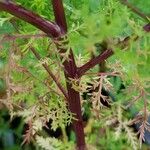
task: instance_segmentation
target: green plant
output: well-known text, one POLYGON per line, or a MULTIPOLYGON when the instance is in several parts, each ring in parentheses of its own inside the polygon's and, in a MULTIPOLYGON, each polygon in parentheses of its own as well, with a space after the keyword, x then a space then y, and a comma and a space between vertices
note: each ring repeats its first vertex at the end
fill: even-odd
POLYGON ((3 33, 1 41, 2 47, 1 56, 7 59, 7 64, 5 73, 7 88, 7 99, 0 101, 9 108, 11 115, 19 115, 25 118, 25 122, 29 124, 29 128, 26 133, 23 143, 32 141, 33 137, 36 136, 35 138, 42 147, 43 143, 47 141, 61 145, 59 141, 50 139, 44 141, 42 137, 37 136, 41 132, 42 128, 50 118, 53 120, 52 125, 52 130, 61 127, 63 131, 65 125, 72 123, 76 138, 77 148, 81 150, 86 148, 83 122, 82 117, 80 93, 87 91, 87 82, 91 82, 98 91, 94 92, 91 99, 92 105, 93 117, 102 118, 100 114, 104 113, 104 117, 105 123, 109 117, 113 118, 116 117, 113 113, 118 113, 113 109, 104 112, 99 108, 104 107, 99 100, 101 97, 105 101, 109 101, 101 92, 103 86, 107 89, 115 92, 115 84, 112 90, 113 80, 110 76, 120 76, 126 87, 125 91, 117 95, 118 102, 116 102, 114 108, 121 105, 124 109, 140 99, 144 101, 143 108, 136 106, 141 113, 137 115, 132 122, 118 118, 119 124, 126 132, 131 141, 131 145, 136 149, 135 137, 132 133, 129 135, 132 131, 127 127, 132 123, 143 122, 139 131, 140 137, 140 143, 144 139, 143 134, 144 130, 149 128, 147 121, 149 112, 147 107, 149 91, 149 75, 148 66, 150 59, 149 48, 148 44, 150 39, 148 32, 150 31, 149 16, 142 13, 130 3, 124 0, 119 1, 115 0, 103 1, 83 0, 79 2, 66 0, 63 8, 62 0, 51 0, 55 19, 55 23, 45 19, 50 18, 54 18, 48 8, 47 1, 34 0, 33 2, 20 0, 15 3, 10 1, 0 0, 0 10, 8 13, 12 15, 2 13, 0 23, 3 28, 5 24, 11 24, 15 30, 8 34, 3 33), (93 68, 98 64, 104 65, 108 64, 108 68, 107 72, 99 72, 98 68, 93 68), (19 5, 19 3, 27 7, 31 6, 33 11, 39 13, 42 17, 35 14, 19 5), (95 43, 100 43, 100 53, 96 52, 95 43), (122 105, 123 101, 132 99, 125 108, 122 105), (69 29, 68 31, 64 10, 65 6, 69 29), (140 19, 127 8, 127 7, 140 16, 140 19), (22 22, 14 17, 18 17, 26 22, 22 22), (5 41, 10 44, 4 45, 5 41), (105 60, 106 64, 102 64, 105 60), (40 32, 36 28, 41 30, 40 32))

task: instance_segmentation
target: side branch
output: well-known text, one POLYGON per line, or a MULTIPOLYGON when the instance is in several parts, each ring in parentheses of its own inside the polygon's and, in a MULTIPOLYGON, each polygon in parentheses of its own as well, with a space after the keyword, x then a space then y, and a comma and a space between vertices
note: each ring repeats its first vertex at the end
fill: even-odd
MULTIPOLYGON (((55 76, 51 71, 46 63, 42 64, 45 69, 49 75, 54 81, 60 90, 63 94, 65 97, 67 101, 68 99, 68 95, 64 88, 63 88, 59 82, 56 78, 55 76)), ((32 47, 30 49, 35 56, 38 60, 41 60, 41 58, 39 54, 40 53, 37 53, 35 49, 32 47)))
POLYGON ((9 1, 9 2, 4 0, 0 0, 0 10, 7 12, 27 22, 36 27, 44 32, 49 36, 53 38, 57 38, 57 37, 61 36, 61 32, 59 27, 58 25, 54 23, 44 19, 38 15, 32 12, 17 4, 13 4, 15 3, 9 1))
POLYGON ((150 17, 150 15, 147 15, 142 12, 137 8, 130 3, 126 0, 120 0, 122 4, 126 5, 128 8, 132 10, 135 14, 139 15, 139 16, 147 21, 149 21, 148 17, 149 19, 150 17))
POLYGON ((96 65, 102 62, 108 58, 112 55, 113 55, 114 52, 110 49, 111 50, 107 50, 103 52, 103 53, 92 59, 88 62, 82 66, 78 68, 78 69, 77 73, 80 78, 86 71, 87 71, 92 68, 96 65))
MULTIPOLYGON (((110 50, 106 50, 101 54, 94 58, 93 58, 85 64, 82 66, 78 68, 77 73, 78 77, 82 77, 80 76, 84 75, 85 72, 92 68, 96 65, 102 62, 108 58, 115 53, 113 51, 112 49, 108 49, 110 50)), ((123 47, 127 45, 130 39, 130 37, 126 37, 124 40, 117 44, 124 46, 123 47)), ((148 33, 150 32, 150 23, 149 23, 147 24, 143 27, 143 30, 148 33)), ((136 37, 135 40, 139 38, 137 37, 136 37)))

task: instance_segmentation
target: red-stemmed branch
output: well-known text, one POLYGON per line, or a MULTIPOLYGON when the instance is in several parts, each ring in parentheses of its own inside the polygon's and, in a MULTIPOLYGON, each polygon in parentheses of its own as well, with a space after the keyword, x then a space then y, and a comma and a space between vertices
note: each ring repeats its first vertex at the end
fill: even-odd
POLYGON ((61 32, 60 27, 56 24, 43 18, 36 14, 31 11, 30 11, 19 5, 15 4, 14 3, 10 1, 0 0, 0 10, 6 11, 7 12, 27 22, 31 24, 37 28, 41 30, 47 34, 49 36, 53 38, 55 38, 61 36, 61 32))
POLYGON ((127 1, 129 0, 120 0, 122 4, 126 5, 130 10, 131 8, 131 12, 132 10, 135 14, 139 15, 139 16, 147 21, 149 21, 148 17, 149 19, 150 17, 149 13, 148 15, 147 15, 142 12, 136 7, 132 5, 132 4, 127 1))
POLYGON ((47 37, 47 34, 43 33, 39 34, 32 34, 20 35, 22 34, 10 35, 6 34, 2 35, 2 39, 0 41, 0 45, 2 45, 2 43, 7 42, 13 41, 19 39, 19 38, 24 39, 34 38, 35 39, 40 38, 47 37))
MULTIPOLYGON (((102 54, 100 54, 96 57, 93 58, 83 65, 77 69, 77 70, 78 77, 82 77, 80 76, 84 75, 84 73, 91 69, 96 65, 99 64, 107 59, 114 54, 113 50, 111 49, 107 49, 109 50, 105 50, 102 54)), ((119 45, 123 44, 124 46, 127 45, 128 41, 129 43, 130 37, 126 37, 124 40, 117 44, 119 45)), ((143 30, 146 32, 150 32, 150 23, 149 23, 143 27, 143 30)), ((134 39, 136 40, 139 38, 137 37, 134 39)))
POLYGON ((67 30, 67 25, 66 21, 65 14, 63 6, 62 0, 52 0, 53 7, 55 19, 56 22, 59 26, 60 27, 63 34, 66 34, 67 30))
MULTIPOLYGON (((55 76, 49 68, 47 64, 45 63, 42 64, 42 65, 45 69, 49 75, 51 77, 58 87, 65 97, 67 101, 68 99, 68 95, 64 88, 62 86, 56 78, 55 76)), ((41 59, 41 57, 37 51, 36 53, 36 50, 32 47, 30 47, 30 49, 36 58, 40 61, 41 59)))
MULTIPOLYGON (((136 14, 138 15, 145 20, 149 22, 150 22, 149 20, 150 16, 150 14, 146 14, 141 11, 136 7, 132 5, 132 4, 127 1, 129 0, 120 0, 122 4, 126 5, 128 8, 136 14)), ((150 32, 150 23, 146 24, 143 28, 146 32, 150 32)))
POLYGON ((111 50, 107 50, 103 52, 103 53, 92 59, 82 66, 78 68, 77 74, 78 72, 78 77, 80 77, 87 71, 92 68, 96 65, 104 61, 112 55, 113 55, 114 52, 110 49, 111 50))

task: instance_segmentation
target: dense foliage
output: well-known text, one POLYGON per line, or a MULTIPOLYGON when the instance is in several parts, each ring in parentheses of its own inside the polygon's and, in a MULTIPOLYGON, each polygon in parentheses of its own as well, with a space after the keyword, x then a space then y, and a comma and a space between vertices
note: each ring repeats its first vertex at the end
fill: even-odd
MULTIPOLYGON (((120 1, 116 0, 64 0, 63 2, 68 26, 68 31, 60 41, 51 38, 34 26, 4 11, 0 11, 0 107, 0 120, 3 124, 0 125, 0 139, 6 142, 3 137, 8 138, 8 133, 13 132, 21 139, 15 140, 8 148, 5 143, 3 148, 20 149, 22 143, 22 149, 38 149, 55 150, 75 149, 75 143, 76 139, 73 131, 68 138, 64 127, 69 126, 76 119, 75 115, 69 108, 66 96, 58 84, 66 91, 66 78, 64 65, 66 61, 69 61, 70 52, 70 48, 72 48, 77 67, 79 68, 79 78, 68 78, 67 82, 71 83, 72 88, 80 94, 82 110, 82 115, 87 115, 88 119, 84 124, 85 141, 88 149, 117 149, 137 149, 147 147, 141 142, 145 140, 144 134, 146 131, 150 132, 149 120, 150 74, 149 66, 150 62, 150 33, 150 14, 149 16, 150 1, 130 0, 129 3, 125 0, 120 1), (80 69, 87 62, 91 59, 99 56, 99 54, 107 53, 107 49, 111 53, 109 58, 101 61, 96 67, 92 67, 86 72, 80 69), (9 131, 9 121, 4 117, 8 112, 11 120, 17 116, 21 116, 21 123, 17 129, 9 131), (62 137, 58 138, 51 137, 42 129, 45 126, 55 131, 60 127, 62 132, 62 137), (138 131, 134 132, 131 125, 139 125, 138 131), (102 92, 103 88, 110 93, 106 97, 102 92), (25 125, 28 125, 23 137, 21 138, 25 125), (110 108, 106 107, 102 101, 110 105, 110 108), (51 120, 51 126, 46 125, 51 120), (61 49, 67 50, 60 53, 61 49), (84 97, 82 96, 86 93, 89 93, 84 97)), ((49 20, 54 20, 53 10, 51 1, 47 0, 17 0, 14 2, 32 11, 49 20)), ((1 4, 5 0, 0 0, 0 10, 2 9, 1 4)))

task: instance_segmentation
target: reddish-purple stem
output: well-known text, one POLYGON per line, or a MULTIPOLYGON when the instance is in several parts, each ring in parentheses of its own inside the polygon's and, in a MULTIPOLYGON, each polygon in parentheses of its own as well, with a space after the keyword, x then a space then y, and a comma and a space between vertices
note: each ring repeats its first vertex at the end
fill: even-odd
POLYGON ((129 0, 120 0, 122 4, 126 5, 130 10, 131 8, 131 12, 132 10, 135 14, 139 15, 139 16, 147 21, 149 21, 148 17, 149 19, 150 17, 150 15, 147 15, 142 12, 136 7, 132 5, 132 4, 127 1, 129 0))
POLYGON ((10 2, 4 1, 0 1, 0 10, 6 11, 7 12, 27 22, 33 25, 44 32, 49 36, 53 38, 55 38, 61 36, 61 34, 60 27, 56 24, 47 20, 44 19, 38 15, 26 9, 19 5, 12 3, 14 2, 8 1, 10 2))
POLYGON ((93 58, 85 64, 83 66, 79 67, 77 72, 79 77, 80 77, 87 71, 92 68, 96 65, 104 61, 112 55, 113 55, 114 52, 111 50, 107 50, 105 51, 101 54, 94 58, 93 58))
POLYGON ((62 0, 52 0, 53 8, 54 12, 55 20, 57 24, 57 26, 58 24, 61 29, 61 32, 64 34, 68 33, 67 32, 67 26, 65 14, 63 6, 62 0))
MULTIPOLYGON (((68 99, 68 95, 62 86, 56 78, 55 76, 49 68, 47 64, 45 63, 42 64, 42 65, 45 69, 49 75, 53 80, 56 84, 65 97, 66 99, 67 101, 68 99)), ((30 49, 35 56, 38 60, 41 60, 41 57, 37 51, 36 53, 36 50, 32 47, 30 47, 30 49)))
MULTIPOLYGON (((73 122, 72 124, 76 135, 77 147, 80 150, 85 150, 86 146, 85 145, 85 140, 83 123, 82 116, 80 100, 80 96, 79 92, 75 91, 72 87, 72 85, 70 81, 70 78, 74 78, 72 79, 78 78, 77 75, 77 68, 75 63, 74 56, 71 48, 70 51, 69 58, 63 63, 64 67, 64 72, 65 74, 67 87, 69 100, 68 102, 69 104, 69 108, 72 113, 74 113, 77 120, 73 120, 73 122)), ((55 18, 56 23, 60 26, 61 30, 61 32, 65 35, 67 32, 67 25, 64 10, 62 2, 62 0, 52 0, 53 7, 55 18)), ((60 53, 61 51, 64 52, 68 50, 66 49, 60 49, 60 53)), ((59 50, 59 45, 57 45, 58 47, 59 50)))

